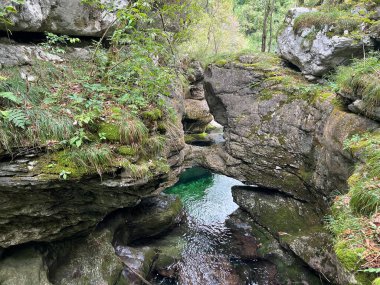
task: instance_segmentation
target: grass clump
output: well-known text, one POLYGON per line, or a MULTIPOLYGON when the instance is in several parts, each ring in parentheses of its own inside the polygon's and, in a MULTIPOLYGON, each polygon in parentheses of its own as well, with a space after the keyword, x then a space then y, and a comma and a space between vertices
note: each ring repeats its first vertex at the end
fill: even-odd
POLYGON ((100 176, 110 168, 113 164, 115 156, 111 148, 107 145, 104 144, 100 145, 93 145, 85 146, 80 149, 74 149, 69 152, 69 156, 72 161, 79 167, 85 168, 88 171, 95 170, 100 176))
POLYGON ((317 31, 321 31, 326 27, 331 27, 333 31, 329 31, 336 35, 343 35, 345 31, 352 32, 358 29, 358 27, 363 20, 361 17, 357 17, 352 15, 349 11, 334 10, 329 12, 325 11, 318 11, 306 13, 302 14, 295 19, 294 25, 294 29, 297 33, 306 28, 310 28, 314 27, 317 31))
POLYGON ((379 54, 376 53, 364 59, 358 59, 354 60, 352 65, 340 67, 337 71, 335 78, 335 80, 340 92, 362 99, 365 104, 365 108, 369 111, 380 106, 380 59, 379 54))
POLYGON ((350 150, 360 161, 353 174, 348 181, 350 188, 348 194, 336 198, 334 203, 332 216, 328 220, 328 227, 334 234, 336 240, 335 245, 335 250, 338 257, 348 270, 354 272, 358 280, 363 284, 370 284, 375 277, 374 273, 379 273, 380 263, 379 255, 380 249, 380 242, 378 235, 380 228, 379 222, 380 216, 379 210, 380 206, 380 134, 376 132, 374 133, 366 133, 362 135, 356 135, 345 141, 344 146, 346 150, 350 150))
POLYGON ((380 133, 368 134, 368 133, 361 136, 356 135, 346 142, 346 147, 350 148, 355 153, 359 155, 364 162, 358 166, 355 172, 349 181, 350 185, 351 200, 350 205, 354 212, 368 216, 372 215, 380 210, 380 163, 379 165, 380 158, 380 133))

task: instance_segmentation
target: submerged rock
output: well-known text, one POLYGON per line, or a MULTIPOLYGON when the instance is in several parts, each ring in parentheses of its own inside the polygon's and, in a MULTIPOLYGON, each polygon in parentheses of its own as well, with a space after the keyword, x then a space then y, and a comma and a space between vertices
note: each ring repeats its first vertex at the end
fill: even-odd
POLYGON ((145 247, 140 247, 136 248, 132 247, 124 247, 118 246, 116 248, 116 252, 119 257, 122 261, 124 265, 123 273, 122 274, 123 278, 128 285, 139 285, 143 283, 142 279, 146 280, 152 272, 155 261, 157 257, 157 253, 155 249, 149 246, 145 247))

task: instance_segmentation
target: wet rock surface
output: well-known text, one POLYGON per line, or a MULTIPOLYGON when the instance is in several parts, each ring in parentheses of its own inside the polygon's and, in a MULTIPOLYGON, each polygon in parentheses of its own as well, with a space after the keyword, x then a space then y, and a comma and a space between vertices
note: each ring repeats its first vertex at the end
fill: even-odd
MULTIPOLYGON (((256 259, 265 261, 275 267, 274 270, 275 274, 270 279, 270 275, 266 278, 270 281, 266 284, 293 284, 301 281, 308 285, 317 284, 322 280, 317 275, 308 268, 306 264, 290 251, 282 246, 273 234, 263 227, 258 224, 249 214, 241 209, 239 209, 232 214, 226 222, 227 227, 231 229, 233 237, 236 242, 233 246, 235 247, 237 257, 245 259, 256 259)), ((265 279, 262 284, 265 284, 265 279)))
POLYGON ((127 244, 142 238, 154 237, 167 231, 180 222, 183 216, 182 207, 183 207, 181 201, 177 197, 166 195, 160 195, 160 196, 143 199, 140 204, 129 211, 125 216, 125 224, 121 226, 118 230, 120 240, 127 244))
POLYGON ((53 245, 50 249, 50 254, 57 253, 55 259, 49 273, 52 284, 61 285, 111 284, 124 285, 128 284, 122 275, 123 268, 123 264, 119 257, 115 255, 115 251, 111 243, 113 238, 113 230, 107 229, 98 230, 92 233, 86 238, 53 245))
POLYGON ((250 215, 255 222, 270 232, 270 234, 278 240, 281 246, 290 250, 311 268, 317 272, 321 273, 321 277, 327 281, 339 284, 349 284, 354 278, 349 274, 345 270, 338 260, 332 248, 332 238, 328 232, 324 228, 322 222, 322 216, 315 212, 316 207, 307 203, 296 200, 274 190, 267 190, 256 187, 245 187, 237 186, 233 188, 233 194, 235 202, 245 211, 250 215))

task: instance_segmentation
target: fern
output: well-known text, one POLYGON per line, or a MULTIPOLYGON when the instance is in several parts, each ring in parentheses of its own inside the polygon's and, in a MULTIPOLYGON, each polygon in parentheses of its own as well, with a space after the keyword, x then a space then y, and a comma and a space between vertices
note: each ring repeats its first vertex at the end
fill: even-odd
POLYGON ((24 129, 30 123, 24 111, 23 110, 15 109, 8 109, 10 110, 2 111, 1 112, 1 113, 6 120, 7 120, 15 126, 24 129))
POLYGON ((20 104, 22 103, 20 99, 20 97, 19 99, 16 95, 15 96, 13 92, 0 92, 0 98, 3 98, 9 100, 9 101, 14 103, 16 104, 20 104))

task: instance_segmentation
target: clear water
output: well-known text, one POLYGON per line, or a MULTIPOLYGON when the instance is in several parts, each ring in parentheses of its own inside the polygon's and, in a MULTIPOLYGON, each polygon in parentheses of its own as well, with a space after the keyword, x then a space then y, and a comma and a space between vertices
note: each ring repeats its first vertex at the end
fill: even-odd
MULTIPOLYGON (((238 209, 238 205, 233 202, 231 187, 235 185, 243 185, 240 181, 221 175, 215 174, 200 168, 194 168, 188 170, 181 175, 180 181, 174 186, 164 191, 168 194, 178 195, 183 202, 186 213, 185 221, 169 233, 154 242, 153 246, 173 252, 180 252, 179 262, 177 266, 178 276, 176 280, 162 277, 158 275, 152 280, 153 284, 169 285, 270 285, 283 284, 278 279, 276 266, 269 261, 252 259, 244 260, 236 253, 236 245, 240 244, 236 239, 236 235, 224 224, 230 215, 238 209)), ((318 283, 305 283, 301 282, 293 284, 320 284, 318 283)))
POLYGON ((231 191, 231 187, 235 185, 241 185, 242 183, 234 179, 225 176, 214 174, 195 168, 190 170, 186 174, 191 177, 199 173, 200 177, 195 180, 186 181, 186 177, 175 186, 165 191, 165 193, 178 195, 183 202, 187 214, 185 223, 182 225, 183 237, 186 241, 186 246, 181 254, 183 258, 180 264, 182 283, 189 284, 231 284, 230 280, 233 268, 229 261, 228 251, 228 247, 231 242, 231 235, 229 230, 225 225, 225 221, 231 213, 238 209, 238 205, 233 202, 231 191))

